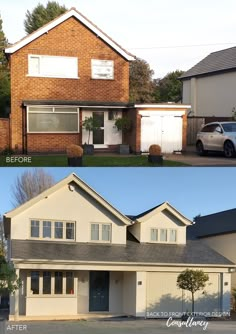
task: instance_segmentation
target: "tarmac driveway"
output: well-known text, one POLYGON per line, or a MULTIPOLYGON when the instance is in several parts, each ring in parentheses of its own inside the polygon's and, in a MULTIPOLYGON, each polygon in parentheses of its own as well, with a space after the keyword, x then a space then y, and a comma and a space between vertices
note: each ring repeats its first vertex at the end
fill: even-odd
POLYGON ((138 334, 156 334, 179 333, 213 333, 217 334, 234 333, 236 332, 236 323, 233 321, 215 321, 209 322, 205 331, 202 326, 194 327, 184 327, 180 328, 177 326, 173 326, 167 327, 166 320, 139 320, 133 319, 129 320, 117 319, 119 320, 73 321, 61 321, 39 322, 5 322, 5 328, 2 327, 2 332, 1 329, 1 321, 0 326, 0 334, 20 333, 25 334, 69 334, 138 334))
POLYGON ((166 154, 163 159, 181 162, 197 167, 202 167, 206 166, 213 167, 213 166, 218 167, 235 167, 236 165, 236 157, 232 158, 225 158, 223 154, 219 153, 210 153, 206 156, 200 156, 196 153, 194 148, 192 147, 188 147, 187 151, 181 154, 166 154))

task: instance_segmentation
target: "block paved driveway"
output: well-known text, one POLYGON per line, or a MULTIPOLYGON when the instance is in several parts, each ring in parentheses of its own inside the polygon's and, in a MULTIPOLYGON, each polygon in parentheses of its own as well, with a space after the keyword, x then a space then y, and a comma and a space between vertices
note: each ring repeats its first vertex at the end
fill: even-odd
POLYGON ((166 320, 128 320, 118 319, 120 320, 75 321, 62 321, 40 322, 4 322, 5 328, 1 328, 2 322, 0 324, 0 334, 20 333, 25 334, 138 334, 156 334, 179 333, 210 333, 215 334, 236 333, 236 321, 210 321, 206 330, 201 327, 190 328, 166 327, 166 320), (21 327, 16 328, 17 325, 21 325, 21 327))

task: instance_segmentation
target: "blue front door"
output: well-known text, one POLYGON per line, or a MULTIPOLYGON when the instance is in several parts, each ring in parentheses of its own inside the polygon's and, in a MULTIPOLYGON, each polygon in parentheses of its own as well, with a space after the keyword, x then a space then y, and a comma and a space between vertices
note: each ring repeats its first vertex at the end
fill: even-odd
POLYGON ((92 312, 109 311, 109 272, 96 271, 92 271, 90 272, 89 293, 89 311, 92 312))

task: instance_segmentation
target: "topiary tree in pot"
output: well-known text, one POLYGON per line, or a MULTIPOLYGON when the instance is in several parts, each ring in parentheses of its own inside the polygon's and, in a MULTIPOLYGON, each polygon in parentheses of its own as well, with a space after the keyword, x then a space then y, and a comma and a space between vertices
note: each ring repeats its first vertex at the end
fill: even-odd
POLYGON ((163 158, 160 145, 154 144, 150 146, 149 149, 148 161, 152 163, 158 163, 162 165, 163 163, 163 158))
POLYGON ((82 124, 83 128, 88 132, 88 142, 83 145, 84 153, 84 154, 93 155, 94 151, 94 146, 93 144, 89 144, 90 140, 91 132, 92 132, 97 129, 99 129, 99 124, 97 120, 91 116, 90 117, 86 117, 82 124))
MULTIPOLYGON (((118 131, 122 131, 122 134, 125 134, 131 131, 132 127, 132 120, 125 116, 124 117, 120 117, 115 120, 115 122, 114 126, 118 131)), ((124 143, 119 146, 120 148, 120 154, 129 154, 130 152, 129 144, 124 142, 124 143)))
POLYGON ((68 166, 73 167, 78 167, 82 166, 83 148, 80 147, 80 146, 73 144, 72 144, 67 147, 66 151, 68 159, 68 166))

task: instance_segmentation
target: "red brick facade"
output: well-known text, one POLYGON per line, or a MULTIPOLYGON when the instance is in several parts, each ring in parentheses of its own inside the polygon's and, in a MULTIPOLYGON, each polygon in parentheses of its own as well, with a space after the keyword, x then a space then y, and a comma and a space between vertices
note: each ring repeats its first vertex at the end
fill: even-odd
POLYGON ((76 143, 81 144, 81 135, 51 134, 45 134, 41 135, 29 134, 25 140, 25 135, 23 129, 27 127, 24 125, 25 111, 22 107, 22 101, 27 100, 50 100, 73 101, 83 101, 127 103, 129 99, 129 62, 125 59, 75 18, 71 17, 65 21, 12 54, 10 58, 11 72, 11 126, 12 130, 11 137, 11 144, 12 148, 22 151, 23 143, 26 139, 29 152, 46 150, 53 151, 61 151, 70 143, 76 143), (42 78, 28 76, 28 54, 63 56, 78 57, 78 72, 79 79, 42 78), (91 79, 91 59, 110 60, 114 60, 114 80, 97 80, 91 79))
POLYGON ((0 151, 5 150, 3 149, 9 148, 10 142, 10 120, 5 118, 0 118, 0 151))

